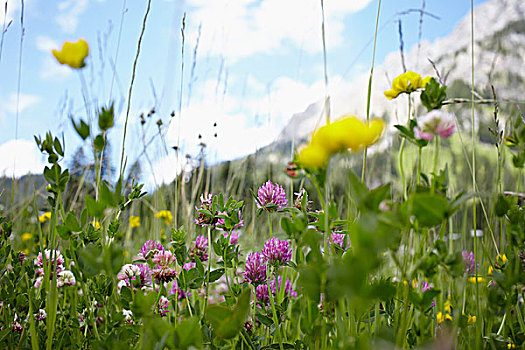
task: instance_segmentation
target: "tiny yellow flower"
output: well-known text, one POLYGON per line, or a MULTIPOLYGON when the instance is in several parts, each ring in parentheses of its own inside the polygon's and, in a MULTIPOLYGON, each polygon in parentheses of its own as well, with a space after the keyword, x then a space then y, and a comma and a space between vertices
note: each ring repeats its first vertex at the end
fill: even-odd
POLYGON ((473 277, 469 277, 468 280, 471 283, 482 283, 486 281, 486 279, 484 277, 480 276, 471 276, 473 277))
POLYGON ((83 68, 85 65, 84 59, 89 55, 89 47, 87 41, 80 39, 75 43, 65 41, 60 51, 56 50, 51 50, 54 56, 60 64, 65 64, 75 69, 83 68))
POLYGON ((93 226, 95 230, 99 230, 101 229, 101 225, 100 225, 99 221, 94 221, 93 226))
POLYGON ((504 266, 508 261, 506 254, 499 254, 496 258, 496 267, 500 267, 498 268, 504 267, 504 266))
POLYGON ((28 255, 29 253, 29 248, 28 250, 27 248, 23 250, 24 254, 28 255))
POLYGON ((514 349, 515 348, 515 344, 511 343, 510 342, 507 346, 507 349, 514 349))
POLYGON ((407 93, 409 94, 421 88, 425 88, 426 84, 430 81, 431 77, 428 76, 422 80, 421 75, 411 71, 408 71, 394 78, 392 85, 392 89, 384 92, 385 97, 391 100, 395 98, 402 93, 407 93))
POLYGON ((161 210, 155 214, 155 217, 158 218, 163 219, 166 225, 170 225, 170 224, 173 219, 173 217, 170 211, 168 210, 161 210))
POLYGON ((43 223, 51 219, 51 212, 47 212, 43 213, 43 214, 39 216, 39 222, 42 223, 43 223))
POLYGON ((450 313, 452 313, 451 308, 452 304, 451 304, 450 300, 447 299, 444 304, 444 308, 445 312, 450 313))
POLYGON ((447 313, 448 314, 443 314, 442 312, 438 312, 436 316, 436 320, 438 324, 440 324, 447 320, 452 321, 453 321, 453 319, 451 315, 447 313))
POLYGON ((492 275, 492 274, 494 270, 495 269, 491 266, 488 267, 488 273, 487 271, 488 275, 492 275))
POLYGON ((129 220, 129 224, 132 229, 140 227, 140 217, 138 216, 130 216, 129 220))
POLYGON ((33 235, 32 233, 26 232, 21 235, 21 240, 24 242, 31 240, 33 235))
POLYGON ((470 314, 466 316, 468 317, 467 323, 470 325, 471 325, 475 324, 476 320, 476 316, 471 316, 470 314))

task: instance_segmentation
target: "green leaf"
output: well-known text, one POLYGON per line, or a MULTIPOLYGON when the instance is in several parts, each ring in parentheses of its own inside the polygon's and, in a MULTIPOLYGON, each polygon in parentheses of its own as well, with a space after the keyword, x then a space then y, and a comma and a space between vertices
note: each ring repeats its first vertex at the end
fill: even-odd
POLYGON ((73 126, 77 133, 82 139, 82 140, 86 140, 89 136, 90 134, 90 130, 88 124, 87 124, 82 120, 80 120, 79 124, 76 124, 73 118, 71 118, 71 119, 73 126))
POLYGON ((100 134, 95 137, 93 144, 95 148, 98 152, 100 152, 104 149, 105 145, 105 140, 102 134, 100 134))
POLYGON ((111 106, 107 109, 103 107, 99 113, 99 118, 98 123, 99 127, 102 131, 106 131, 112 127, 114 126, 114 106, 112 103, 111 106))
POLYGON ((321 276, 318 270, 315 266, 309 265, 310 266, 299 268, 299 277, 297 283, 299 287, 306 296, 311 300, 316 303, 320 302, 321 284, 321 276))
POLYGON ((96 200, 89 196, 85 196, 85 201, 86 207, 90 216, 98 218, 102 218, 104 215, 104 211, 106 207, 103 202, 97 201, 96 200))
POLYGON ((220 268, 215 270, 214 270, 210 272, 209 282, 214 282, 219 279, 224 275, 225 270, 224 268, 220 268))
POLYGON ((369 191, 367 187, 355 173, 351 169, 349 172, 349 188, 351 197, 355 202, 358 206, 362 206, 365 199, 369 191))
POLYGON ((77 232, 81 230, 81 227, 75 215, 75 213, 74 211, 70 211, 67 215, 65 222, 65 223, 69 230, 74 231, 72 232, 77 232))
POLYGON ((205 315, 206 319, 210 322, 217 337, 223 339, 230 339, 236 336, 242 328, 245 320, 248 315, 250 307, 251 288, 246 288, 238 298, 237 302, 233 309, 218 305, 211 305, 207 307, 205 315))
POLYGON ((67 240, 69 239, 71 235, 71 231, 67 226, 61 225, 57 225, 56 227, 59 235, 61 239, 67 240))
POLYGON ((502 217, 507 213, 510 208, 509 204, 506 199, 504 195, 500 194, 499 193, 497 200, 495 204, 495 212, 498 217, 502 217))
POLYGON ((409 212, 416 217, 422 226, 431 227, 440 224, 448 216, 449 208, 447 199, 442 195, 426 193, 415 193, 409 197, 409 212))
POLYGON ((187 349, 191 347, 202 348, 202 337, 200 323, 198 317, 192 317, 186 319, 180 323, 177 327, 175 331, 175 347, 178 349, 187 349))

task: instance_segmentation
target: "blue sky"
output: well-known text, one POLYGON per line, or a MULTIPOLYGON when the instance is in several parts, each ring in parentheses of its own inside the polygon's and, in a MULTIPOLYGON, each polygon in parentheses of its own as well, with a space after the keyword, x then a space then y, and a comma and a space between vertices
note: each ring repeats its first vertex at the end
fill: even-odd
MULTIPOLYGON (((127 149, 128 163, 136 160, 142 148, 142 134, 138 116, 155 106, 156 113, 146 125, 146 140, 157 133, 156 120, 163 120, 162 135, 147 149, 153 164, 143 169, 157 176, 145 175, 146 182, 169 181, 182 166, 170 148, 179 142, 185 153, 197 154, 201 140, 207 144, 208 157, 213 161, 233 158, 250 153, 272 141, 293 114, 302 111, 310 104, 323 98, 324 92, 319 0, 195 0, 177 1, 153 0, 142 45, 131 104, 127 149), (181 25, 184 12, 186 16, 183 86, 181 95, 181 25), (199 43, 195 62, 193 53, 198 39, 199 43), (171 110, 176 112, 175 118, 170 117, 171 110), (183 108, 179 111, 180 95, 183 108)), ((14 166, 16 175, 42 171, 42 160, 33 141, 33 135, 42 135, 49 130, 58 135, 64 135, 66 142, 66 161, 82 142, 73 132, 69 117, 86 118, 79 73, 56 63, 50 50, 60 47, 65 40, 86 39, 90 45, 90 55, 82 74, 87 83, 89 103, 101 107, 114 100, 118 114, 117 125, 111 132, 114 162, 118 165, 123 120, 133 61, 147 1, 125 0, 89 0, 25 1, 20 91, 18 95, 19 54, 21 33, 20 16, 20 0, 0 0, 0 9, 8 5, 6 22, 13 21, 5 32, 0 59, 0 121, 4 131, 0 136, 0 174, 12 175, 14 166), (116 67, 115 80, 110 94, 113 77, 113 61, 116 67), (18 134, 15 120, 18 108, 18 134), (118 42, 121 19, 122 35, 118 42)), ((377 0, 325 0, 326 32, 329 80, 343 86, 370 69, 377 0)), ((410 10, 422 8, 423 0, 382 1, 376 60, 380 64, 387 54, 399 49, 398 20, 402 20, 405 50, 418 43, 420 13, 410 10)), ((431 41, 449 34, 460 19, 469 12, 470 1, 425 1, 425 11, 440 19, 424 15, 421 36, 423 40, 431 41)), ((3 12, 0 16, 0 29, 4 21, 3 12)))

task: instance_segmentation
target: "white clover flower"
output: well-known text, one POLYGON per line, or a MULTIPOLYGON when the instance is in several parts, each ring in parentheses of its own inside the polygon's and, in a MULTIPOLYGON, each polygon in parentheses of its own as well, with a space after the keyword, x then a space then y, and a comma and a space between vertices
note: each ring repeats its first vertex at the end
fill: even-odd
POLYGON ((70 285, 75 285, 76 281, 74 274, 70 271, 69 270, 65 270, 60 272, 59 272, 57 280, 57 286, 60 287, 67 285, 72 286, 70 285))

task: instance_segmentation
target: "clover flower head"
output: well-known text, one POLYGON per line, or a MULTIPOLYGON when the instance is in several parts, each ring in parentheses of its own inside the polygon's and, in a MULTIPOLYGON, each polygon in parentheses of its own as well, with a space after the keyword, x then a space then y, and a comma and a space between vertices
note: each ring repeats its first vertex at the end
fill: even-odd
POLYGON ((137 277, 140 278, 140 273, 141 273, 140 269, 137 265, 129 264, 125 264, 127 265, 123 265, 118 275, 117 276, 119 280, 122 280, 133 279, 137 277))
MULTIPOLYGON (((305 189, 303 187, 300 192, 294 194, 297 196, 295 201, 294 204, 297 209, 302 210, 302 201, 304 196, 308 194, 307 193, 305 189)), ((310 205, 311 203, 312 205, 313 201, 307 201, 305 210, 308 211, 310 211, 311 210, 310 205)))
POLYGON ((436 135, 442 138, 448 138, 454 133, 455 129, 454 115, 438 110, 432 110, 432 111, 418 119, 418 125, 414 129, 414 133, 416 138, 425 140, 430 141, 436 135))
POLYGON ((140 250, 140 253, 144 259, 148 259, 153 256, 158 252, 164 252, 165 250, 162 244, 152 240, 147 240, 143 245, 140 250))
POLYGON ((55 50, 51 50, 54 56, 60 64, 65 64, 75 69, 83 68, 85 65, 85 59, 89 54, 89 46, 87 42, 83 39, 79 39, 76 43, 66 41, 63 45, 61 51, 55 50))
POLYGON ((161 296, 158 303, 157 308, 157 310, 155 310, 155 313, 157 313, 164 317, 169 313, 169 301, 165 296, 161 296))
POLYGON ((47 318, 47 314, 45 310, 43 309, 39 309, 38 314, 37 312, 34 316, 37 321, 39 321, 43 320, 47 318))
POLYGON ((251 253, 247 256, 245 264, 244 279, 250 283, 254 285, 261 283, 266 281, 266 262, 263 255, 259 252, 254 252, 256 253, 251 253))
POLYGON ((197 212, 197 218, 192 222, 197 225, 203 227, 212 225, 216 224, 217 220, 215 217, 215 213, 211 213, 211 216, 201 212, 198 210, 206 210, 211 212, 212 208, 213 200, 213 193, 206 193, 201 194, 200 199, 201 203, 200 207, 194 207, 197 212))
POLYGON ((473 252, 470 252, 466 250, 465 249, 462 253, 462 257, 465 265, 464 269, 465 273, 469 275, 477 273, 479 270, 479 263, 476 263, 475 257, 473 252))
POLYGON ((264 184, 258 190, 257 204, 258 208, 263 208, 270 212, 276 209, 280 210, 285 208, 287 204, 286 193, 282 186, 274 184, 269 180, 264 184), (273 208, 268 206, 269 204, 273 205, 273 208))
POLYGON ((431 77, 429 76, 422 79, 420 74, 410 71, 408 71, 394 78, 392 85, 392 89, 384 92, 385 97, 391 100, 395 98, 402 93, 406 93, 409 94, 419 89, 425 88, 426 84, 430 81, 431 77))
MULTIPOLYGON (((226 220, 223 218, 218 218, 216 224, 217 231, 218 230, 223 230, 224 227, 226 223, 226 220)), ((239 220, 240 221, 231 228, 233 229, 237 229, 243 226, 244 225, 244 221, 241 217, 241 212, 239 211, 237 211, 239 220)), ((218 215, 227 215, 227 213, 225 212, 218 212, 218 215)))
MULTIPOLYGON (((234 245, 238 243, 239 234, 238 231, 232 231, 230 235, 230 245, 234 245)), ((226 232, 224 232, 223 235, 226 239, 228 237, 228 233, 226 232)))
POLYGON ((168 283, 172 281, 176 278, 177 274, 175 269, 170 268, 166 266, 159 266, 153 270, 152 275, 157 283, 168 283))
POLYGON ((150 267, 146 264, 134 264, 139 267, 140 273, 139 278, 140 276, 140 281, 142 286, 150 285, 151 283, 152 272, 150 267))
POLYGON ((172 252, 168 250, 168 251, 157 251, 153 257, 152 261, 161 267, 166 267, 172 264, 173 260, 174 260, 174 256, 172 252))
POLYGON ((256 291, 256 300, 259 304, 263 306, 267 305, 270 300, 269 297, 268 286, 265 284, 261 284, 257 286, 256 291))
POLYGON ((64 259, 59 250, 53 250, 45 249, 44 254, 45 258, 43 258, 41 251, 33 262, 39 267, 36 271, 37 276, 44 276, 44 264, 47 264, 48 260, 49 262, 53 254, 54 258, 51 262, 51 268, 53 269, 56 262, 56 269, 57 273, 61 272, 65 268, 63 267, 64 259))
POLYGON ((279 266, 283 265, 288 262, 291 258, 291 250, 288 241, 281 241, 277 238, 271 238, 266 241, 262 250, 262 254, 269 263, 274 266, 279 266))
POLYGON ((190 255, 190 256, 194 261, 196 256, 197 257, 202 261, 207 261, 208 259, 208 241, 205 235, 199 235, 198 237, 197 235, 195 242, 195 246, 191 248, 190 255))
POLYGON ((61 287, 65 285, 69 286, 74 285, 75 285, 76 281, 74 274, 70 271, 69 270, 65 270, 58 273, 57 283, 57 287, 61 287))
POLYGON ((178 300, 182 300, 186 298, 187 297, 185 292, 179 287, 177 282, 178 281, 174 280, 171 288, 168 292, 169 295, 177 295, 178 300))
POLYGON ((183 265, 183 269, 187 271, 189 271, 191 269, 196 267, 196 263, 192 261, 188 262, 183 265))
POLYGON ((125 318, 125 322, 129 325, 133 324, 133 314, 131 310, 129 310, 123 309, 122 312, 125 318))
MULTIPOLYGON (((333 243, 341 248, 341 249, 346 250, 348 249, 350 245, 347 239, 347 245, 344 245, 344 240, 346 236, 346 234, 338 233, 335 232, 331 234, 331 235, 333 243)), ((327 237, 329 247, 331 248, 331 244, 330 239, 331 238, 327 237)))
MULTIPOLYGON (((281 290, 282 282, 282 276, 278 276, 277 281, 278 290, 277 291, 275 280, 275 276, 270 282, 270 287, 272 291, 273 295, 275 295, 281 290)), ((294 290, 291 285, 291 280, 287 278, 286 280, 285 287, 285 295, 295 298, 297 297, 297 293, 294 290)))

